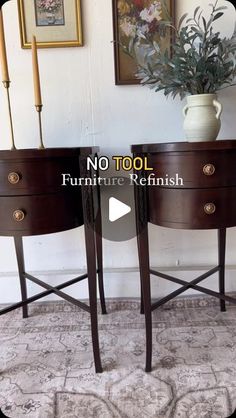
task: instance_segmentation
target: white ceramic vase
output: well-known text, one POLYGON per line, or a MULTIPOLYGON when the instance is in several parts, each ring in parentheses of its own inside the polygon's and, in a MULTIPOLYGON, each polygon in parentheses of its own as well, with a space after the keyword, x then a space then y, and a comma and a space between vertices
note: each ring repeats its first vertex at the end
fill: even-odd
POLYGON ((219 133, 221 127, 221 123, 220 118, 222 111, 222 106, 217 100, 217 94, 200 94, 198 95, 187 96, 187 105, 184 107, 183 112, 185 118, 184 125, 184 129, 187 141, 190 142, 198 142, 215 141, 219 133))

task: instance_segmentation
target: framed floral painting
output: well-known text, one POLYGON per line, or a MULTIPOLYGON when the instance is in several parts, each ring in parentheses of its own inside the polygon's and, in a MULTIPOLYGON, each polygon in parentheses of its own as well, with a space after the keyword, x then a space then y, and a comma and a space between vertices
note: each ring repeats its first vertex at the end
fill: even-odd
POLYGON ((33 35, 36 36, 38 47, 57 47, 78 46, 82 46, 82 33, 81 10, 80 0, 18 0, 18 4, 20 28, 21 42, 22 48, 30 48, 33 35))
POLYGON ((135 76, 137 69, 137 62, 124 51, 129 49, 129 45, 132 40, 138 33, 139 38, 146 37, 150 37, 155 40, 162 49, 170 48, 172 34, 170 29, 165 33, 165 37, 161 32, 163 27, 163 22, 172 21, 174 20, 174 0, 113 0, 113 17, 114 39, 115 67, 115 81, 117 85, 137 84, 141 83, 135 76))

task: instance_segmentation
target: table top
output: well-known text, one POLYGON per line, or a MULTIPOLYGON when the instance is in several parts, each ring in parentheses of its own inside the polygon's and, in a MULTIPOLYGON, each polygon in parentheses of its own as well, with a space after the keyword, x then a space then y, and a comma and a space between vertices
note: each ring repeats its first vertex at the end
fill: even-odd
POLYGON ((79 147, 65 148, 67 147, 59 148, 46 148, 41 150, 36 148, 34 149, 28 149, 6 150, 0 150, 0 160, 11 160, 26 159, 49 158, 62 158, 83 156, 87 156, 99 152, 99 147, 87 146, 89 147, 79 147))
POLYGON ((159 143, 143 144, 131 145, 131 149, 133 153, 151 153, 174 152, 187 152, 191 151, 220 150, 232 150, 232 149, 236 150, 236 139, 230 140, 219 140, 208 142, 179 142, 159 143))

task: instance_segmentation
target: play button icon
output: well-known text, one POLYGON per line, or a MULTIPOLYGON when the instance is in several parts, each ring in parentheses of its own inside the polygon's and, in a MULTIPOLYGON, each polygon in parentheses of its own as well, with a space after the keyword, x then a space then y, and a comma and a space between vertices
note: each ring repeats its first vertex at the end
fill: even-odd
POLYGON ((131 212, 131 207, 127 205, 121 201, 113 197, 112 196, 109 200, 109 220, 110 222, 114 222, 131 212))
POLYGON ((100 186, 101 198, 102 226, 102 237, 109 241, 118 242, 128 241, 136 237, 135 203, 133 186, 130 185, 130 181, 128 177, 109 177, 111 185, 104 185, 100 186), (117 178, 121 179, 123 181, 115 182, 117 178))

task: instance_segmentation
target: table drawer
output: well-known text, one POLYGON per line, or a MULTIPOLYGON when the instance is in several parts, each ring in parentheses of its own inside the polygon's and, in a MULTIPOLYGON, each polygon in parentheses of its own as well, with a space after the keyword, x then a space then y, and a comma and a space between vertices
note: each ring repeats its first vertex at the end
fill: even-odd
POLYGON ((156 177, 162 177, 166 178, 166 175, 173 178, 178 173, 180 177, 184 179, 184 188, 208 188, 215 187, 236 186, 236 150, 228 150, 212 151, 187 152, 154 153, 148 155, 149 164, 154 170, 156 177))
POLYGON ((173 228, 190 229, 215 229, 236 226, 236 187, 229 187, 214 189, 197 189, 193 190, 183 189, 172 189, 156 187, 150 187, 148 190, 149 214, 149 221, 157 225, 173 228))
POLYGON ((82 204, 80 191, 77 188, 76 192, 68 192, 30 196, 4 197, 0 197, 0 235, 14 235, 15 233, 19 233, 25 236, 28 235, 36 235, 52 233, 74 228, 83 224, 82 204))
POLYGON ((19 161, 20 160, 6 161, 0 161, 0 195, 15 195, 49 193, 63 190, 62 183, 63 179, 62 174, 71 174, 72 177, 80 178, 79 162, 77 158, 56 158, 52 159, 42 158, 38 158, 33 160, 19 161))

